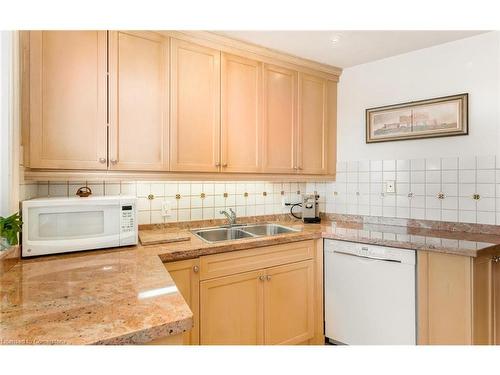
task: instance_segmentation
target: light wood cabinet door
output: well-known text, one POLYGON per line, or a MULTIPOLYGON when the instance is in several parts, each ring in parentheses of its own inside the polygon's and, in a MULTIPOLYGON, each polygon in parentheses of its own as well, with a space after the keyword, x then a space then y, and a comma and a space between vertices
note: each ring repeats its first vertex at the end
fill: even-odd
POLYGON ((191 259, 189 260, 165 263, 165 266, 180 292, 193 313, 193 327, 190 331, 183 333, 183 341, 184 345, 199 345, 199 263, 199 259, 191 259))
POLYGON ((262 66, 260 62, 233 55, 222 53, 221 68, 221 168, 222 172, 259 172, 262 164, 261 147, 262 120, 261 116, 262 82, 262 66))
POLYGON ((327 122, 328 126, 327 149, 327 174, 334 176, 336 173, 337 151, 337 82, 328 80, 327 85, 327 96, 328 104, 327 115, 328 113, 327 122))
POLYGON ((263 302, 264 272, 260 270, 200 282, 200 344, 211 344, 226 345, 230 344, 245 345, 263 344, 263 302))
POLYGON ((297 72, 286 68, 265 64, 263 74, 263 171, 267 173, 296 173, 296 135, 297 131, 296 127, 297 107, 297 72))
POLYGON ((277 344, 288 345, 300 343, 312 338, 314 334, 314 295, 313 260, 275 267, 266 270, 266 278, 264 290, 264 344, 277 344))
POLYGON ((298 118, 297 163, 299 173, 310 174, 327 174, 327 142, 328 138, 327 115, 327 80, 323 78, 305 74, 299 72, 298 101, 298 118))
POLYGON ((30 31, 30 167, 35 168, 86 169, 102 170, 107 168, 107 89, 106 85, 107 73, 107 31, 30 31))
POLYGON ((496 261, 492 263, 492 278, 493 308, 493 343, 496 345, 500 345, 500 262, 496 261))
POLYGON ((464 345, 472 344, 472 261, 470 257, 430 252, 418 252, 418 280, 419 344, 428 344, 449 345, 453 344, 464 345))
POLYGON ((220 168, 220 51, 172 38, 171 43, 171 114, 170 165, 172 171, 217 172, 220 168))
POLYGON ((110 104, 110 133, 109 146, 110 170, 168 170, 168 149, 169 145, 168 110, 168 39, 157 34, 148 32, 134 32, 110 31, 109 36, 109 52, 110 84, 109 94, 110 104))
POLYGON ((473 297, 473 344, 478 345, 490 345, 494 343, 494 262, 491 256, 480 256, 473 259, 473 270, 472 275, 473 291, 472 289, 473 297))

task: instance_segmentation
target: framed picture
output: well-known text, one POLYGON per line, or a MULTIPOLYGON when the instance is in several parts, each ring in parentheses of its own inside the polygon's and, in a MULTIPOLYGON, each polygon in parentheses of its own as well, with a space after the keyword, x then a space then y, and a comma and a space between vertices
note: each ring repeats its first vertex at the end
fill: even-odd
POLYGON ((366 143, 438 137, 462 135, 468 135, 468 93, 437 98, 368 109, 366 111, 366 143))

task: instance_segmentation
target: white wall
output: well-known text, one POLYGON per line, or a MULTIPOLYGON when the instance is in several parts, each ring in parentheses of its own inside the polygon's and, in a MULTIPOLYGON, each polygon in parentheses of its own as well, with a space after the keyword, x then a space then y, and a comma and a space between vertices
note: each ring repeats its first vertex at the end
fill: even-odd
POLYGON ((497 31, 345 69, 340 79, 338 109, 338 161, 336 182, 326 185, 326 212, 392 217, 451 221, 500 225, 500 32, 497 31), (461 93, 469 93, 469 135, 443 138, 412 140, 365 144, 365 108, 376 107, 461 93), (395 181, 396 193, 388 193, 385 188, 387 181, 395 181))
POLYGON ((438 157, 485 155, 499 154, 500 132, 500 32, 491 32, 476 36, 345 69, 339 82, 338 111, 338 159, 342 161, 372 159, 404 159, 438 157), (369 108, 443 96, 469 92, 469 135, 453 137, 402 141, 373 144, 365 144, 365 109, 369 108))

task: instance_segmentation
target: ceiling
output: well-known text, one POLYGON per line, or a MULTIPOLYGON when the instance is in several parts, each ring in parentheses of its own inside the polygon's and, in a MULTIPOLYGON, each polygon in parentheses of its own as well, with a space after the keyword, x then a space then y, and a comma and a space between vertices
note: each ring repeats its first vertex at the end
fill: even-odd
POLYGON ((349 67, 384 58, 476 35, 488 31, 440 31, 371 31, 365 30, 363 31, 218 31, 217 33, 304 58, 343 68, 349 67))

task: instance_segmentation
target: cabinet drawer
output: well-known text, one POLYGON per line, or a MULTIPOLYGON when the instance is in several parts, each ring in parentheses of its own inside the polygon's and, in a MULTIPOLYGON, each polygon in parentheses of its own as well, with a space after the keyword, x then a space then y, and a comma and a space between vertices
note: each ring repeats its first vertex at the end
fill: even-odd
POLYGON ((269 246, 214 255, 204 256, 200 257, 200 279, 202 280, 265 268, 288 263, 296 262, 313 258, 314 254, 314 240, 308 240, 272 246, 269 246))

